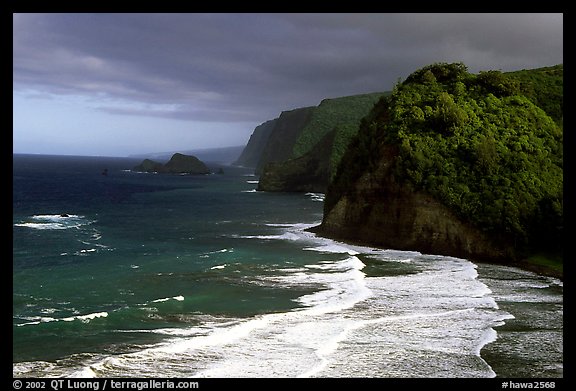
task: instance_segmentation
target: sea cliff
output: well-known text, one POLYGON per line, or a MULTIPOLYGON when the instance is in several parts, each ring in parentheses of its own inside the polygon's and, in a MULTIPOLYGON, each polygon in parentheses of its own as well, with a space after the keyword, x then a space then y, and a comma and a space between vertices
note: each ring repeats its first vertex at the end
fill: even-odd
POLYGON ((394 162, 398 154, 394 147, 387 147, 383 152, 383 157, 374 171, 364 173, 335 203, 325 214, 322 224, 312 230, 322 236, 387 248, 416 251, 429 254, 441 254, 487 261, 502 261, 509 260, 514 251, 506 244, 494 240, 478 229, 461 219, 451 210, 428 194, 417 190, 411 185, 398 180, 394 176, 394 162))
MULTIPOLYGON (((535 96, 525 93, 530 86, 499 72, 492 71, 475 75, 469 74, 463 64, 435 64, 415 72, 403 83, 396 86, 391 96, 381 100, 363 120, 357 135, 350 144, 327 191, 323 223, 313 231, 329 237, 384 247, 460 257, 468 259, 512 264, 523 263, 537 253, 551 254, 557 259, 562 252, 563 220, 563 141, 561 116, 552 118, 535 103, 535 96)), ((556 68, 551 77, 557 78, 556 68)), ((557 95, 554 102, 562 101, 557 95)))

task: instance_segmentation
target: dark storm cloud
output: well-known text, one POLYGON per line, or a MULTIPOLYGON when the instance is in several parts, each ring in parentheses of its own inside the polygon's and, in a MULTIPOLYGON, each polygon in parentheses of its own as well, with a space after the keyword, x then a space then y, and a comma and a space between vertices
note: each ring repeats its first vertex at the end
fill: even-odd
POLYGON ((471 71, 494 69, 509 70, 552 65, 563 62, 563 18, 560 14, 177 14, 15 14, 14 18, 13 53, 14 87, 41 93, 86 95, 102 102, 100 110, 118 114, 140 114, 206 121, 263 121, 279 114, 281 110, 316 104, 323 98, 391 89, 396 80, 427 64, 440 61, 465 63, 471 71), (117 106, 115 102, 133 102, 133 107, 117 106))

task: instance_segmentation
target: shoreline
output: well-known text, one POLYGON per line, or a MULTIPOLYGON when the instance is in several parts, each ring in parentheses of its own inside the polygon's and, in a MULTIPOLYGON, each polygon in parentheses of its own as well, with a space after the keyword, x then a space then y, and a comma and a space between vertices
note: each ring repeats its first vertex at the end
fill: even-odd
MULTIPOLYGON (((513 305, 517 303, 498 303, 507 312, 512 314, 513 319, 503 320, 502 324, 491 327, 498 337, 481 346, 478 355, 490 368, 497 378, 515 376, 517 369, 514 364, 521 361, 530 362, 525 355, 526 350, 534 349, 536 351, 541 348, 538 344, 542 337, 538 338, 538 334, 534 334, 537 340, 526 341, 526 347, 519 352, 510 349, 514 344, 514 340, 528 331, 535 333, 539 332, 525 318, 530 315, 529 310, 513 305)), ((478 274, 476 279, 481 280, 483 274, 482 265, 489 265, 509 267, 519 270, 532 272, 537 275, 533 277, 549 277, 560 280, 563 285, 563 269, 562 256, 558 254, 545 254, 539 253, 514 262, 477 260, 468 258, 463 258, 475 265, 478 274)), ((358 240, 348 240, 323 234, 319 225, 306 229, 316 235, 345 243, 378 249, 387 249, 383 247, 358 240)), ((541 376, 553 378, 562 378, 563 368, 561 364, 560 369, 550 370, 540 368, 541 376)), ((530 371, 521 372, 523 376, 530 377, 530 371)), ((512 270, 509 272, 513 275, 518 272, 512 270)), ((555 327, 550 327, 549 331, 553 331, 555 327)), ((552 348, 551 352, 556 353, 552 348)))
MULTIPOLYGON (((518 261, 514 261, 508 262, 495 260, 487 261, 470 258, 463 258, 475 264, 490 264, 514 267, 524 270, 533 272, 539 275, 556 278, 563 282, 563 264, 554 260, 547 256, 542 254, 536 254, 518 261)), ((417 249, 403 249, 383 247, 380 245, 366 241, 346 239, 335 235, 329 235, 322 231, 321 224, 305 230, 311 232, 318 236, 354 245, 376 248, 377 249, 386 249, 406 251, 420 251, 417 249)), ((434 254, 432 255, 455 256, 450 254, 434 254)))
POLYGON ((509 263, 494 263, 496 264, 506 266, 516 267, 524 270, 531 271, 539 275, 556 278, 563 282, 564 280, 563 276, 563 272, 551 266, 537 264, 533 263, 528 259, 525 259, 521 261, 508 264, 509 263))

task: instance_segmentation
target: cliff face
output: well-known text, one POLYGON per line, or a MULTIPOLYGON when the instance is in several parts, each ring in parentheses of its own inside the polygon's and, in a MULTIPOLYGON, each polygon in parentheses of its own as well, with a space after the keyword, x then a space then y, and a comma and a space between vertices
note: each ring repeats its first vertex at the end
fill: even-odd
POLYGON ((265 151, 262 156, 257 173, 261 174, 259 191, 305 191, 324 192, 335 173, 336 168, 350 141, 358 131, 358 126, 362 118, 370 112, 376 102, 387 93, 371 93, 323 100, 319 106, 282 114, 271 135, 265 151))
POLYGON ((259 181, 258 191, 283 192, 313 192, 324 193, 329 183, 331 170, 330 161, 330 154, 336 132, 332 131, 323 137, 323 139, 310 151, 301 157, 282 162, 270 163, 265 165, 259 181))
POLYGON ((207 174, 211 172, 204 163, 194 156, 186 155, 178 153, 175 153, 167 163, 165 164, 146 159, 139 165, 133 168, 134 171, 143 172, 171 173, 176 174, 192 174, 196 175, 207 174))
POLYGON ((314 107, 307 107, 283 112, 276 121, 265 146, 262 151, 260 158, 256 167, 256 173, 260 173, 265 165, 270 162, 278 162, 287 160, 292 157, 292 149, 302 130, 309 120, 314 107))
POLYGON ((257 174, 261 174, 268 178, 281 178, 282 186, 260 187, 266 191, 297 191, 301 188, 319 188, 325 190, 326 184, 333 176, 338 163, 352 137, 356 134, 360 120, 368 113, 379 99, 389 92, 356 95, 322 100, 318 106, 306 107, 282 112, 278 118, 263 123, 256 127, 240 157, 234 164, 249 167, 254 167, 257 174), (319 165, 322 172, 305 172, 304 166, 316 171, 319 165), (304 185, 303 178, 308 177, 308 183, 304 185), (290 178, 289 175, 297 175, 301 178, 290 178), (326 137, 330 138, 330 143, 325 142, 326 137), (274 171, 269 174, 265 171, 269 169, 274 171), (298 184, 294 187, 290 187, 290 183, 298 184))
POLYGON ((237 160, 232 164, 245 167, 257 167, 264 150, 265 149, 269 138, 278 120, 278 118, 264 122, 255 128, 246 146, 237 160))
POLYGON ((469 74, 463 64, 434 64, 411 74, 404 83, 397 85, 391 96, 382 99, 362 122, 357 135, 351 142, 326 193, 323 223, 314 230, 325 236, 384 247, 481 260, 512 262, 538 252, 561 253, 563 230, 563 138, 561 126, 525 95, 526 87, 494 70, 476 75, 469 74))
POLYGON ((376 170, 361 176, 355 183, 353 188, 347 190, 344 196, 340 197, 330 210, 325 210, 324 220, 321 226, 317 227, 314 231, 324 236, 342 240, 348 240, 388 248, 417 251, 430 254, 440 254, 479 260, 508 260, 514 252, 509 246, 497 242, 458 217, 448 208, 429 195, 415 189, 409 185, 396 181, 393 172, 394 162, 398 155, 393 147, 386 147, 376 170))

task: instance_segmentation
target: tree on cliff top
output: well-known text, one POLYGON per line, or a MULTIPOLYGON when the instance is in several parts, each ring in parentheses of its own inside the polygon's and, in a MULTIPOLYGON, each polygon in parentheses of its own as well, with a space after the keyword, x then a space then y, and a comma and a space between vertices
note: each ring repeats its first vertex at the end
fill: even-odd
POLYGON ((394 162, 396 177, 417 189, 429 193, 453 210, 462 218, 489 234, 507 237, 520 250, 560 247, 563 227, 563 140, 562 129, 547 113, 535 104, 536 98, 526 96, 528 78, 524 75, 523 84, 518 79, 496 71, 469 74, 464 64, 433 64, 411 74, 403 83, 396 85, 391 96, 383 98, 362 122, 359 132, 346 153, 326 200, 326 211, 330 210, 337 200, 364 172, 377 169, 383 145, 394 145, 399 153, 394 162))

